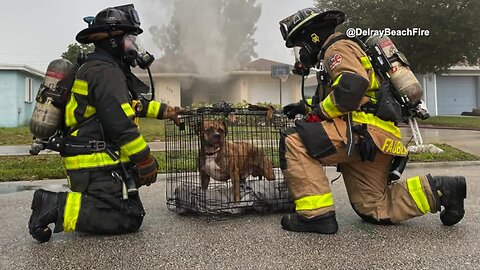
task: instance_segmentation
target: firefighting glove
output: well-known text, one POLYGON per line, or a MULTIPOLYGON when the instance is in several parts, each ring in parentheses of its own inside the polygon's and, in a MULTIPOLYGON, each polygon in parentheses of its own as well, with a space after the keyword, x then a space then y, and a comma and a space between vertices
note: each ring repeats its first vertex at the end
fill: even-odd
POLYGON ((163 119, 168 119, 172 120, 175 124, 175 125, 180 126, 180 121, 178 117, 178 114, 184 111, 184 109, 178 106, 173 107, 168 105, 164 112, 162 118, 163 119))
POLYGON ((137 187, 141 187, 141 186, 145 185, 149 186, 156 181, 158 170, 159 165, 155 158, 150 154, 149 153, 146 157, 135 164, 137 171, 137 177, 136 181, 137 187))
POLYGON ((369 161, 373 162, 375 160, 376 154, 376 146, 372 138, 367 129, 367 125, 358 125, 353 128, 353 129, 355 133, 356 133, 360 140, 359 144, 359 148, 360 156, 362 161, 369 161))
POLYGON ((286 115, 288 119, 294 119, 297 114, 305 115, 308 112, 307 107, 304 101, 302 100, 301 100, 298 102, 289 104, 283 107, 283 111, 284 115, 286 115))

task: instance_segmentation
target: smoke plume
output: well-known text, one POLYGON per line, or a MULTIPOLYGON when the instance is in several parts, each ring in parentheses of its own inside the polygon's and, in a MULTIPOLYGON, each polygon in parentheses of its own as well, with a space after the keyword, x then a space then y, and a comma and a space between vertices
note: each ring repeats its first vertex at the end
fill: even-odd
POLYGON ((184 72, 195 73, 214 77, 221 76, 250 62, 252 58, 257 56, 254 49, 256 43, 253 37, 256 29, 255 25, 260 15, 261 7, 256 4, 256 0, 163 0, 161 4, 154 4, 155 8, 163 9, 160 14, 170 15, 169 20, 165 23, 165 17, 160 16, 158 23, 150 20, 153 25, 149 30, 152 35, 154 44, 160 49, 162 55, 159 59, 158 71, 169 72, 184 72))

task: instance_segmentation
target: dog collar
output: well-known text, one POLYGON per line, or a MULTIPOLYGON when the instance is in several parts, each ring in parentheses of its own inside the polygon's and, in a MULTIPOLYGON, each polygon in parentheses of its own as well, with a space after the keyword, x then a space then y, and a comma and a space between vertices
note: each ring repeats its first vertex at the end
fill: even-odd
POLYGON ((219 148, 213 152, 209 152, 205 151, 205 154, 208 155, 213 155, 217 154, 220 150, 222 148, 219 148))

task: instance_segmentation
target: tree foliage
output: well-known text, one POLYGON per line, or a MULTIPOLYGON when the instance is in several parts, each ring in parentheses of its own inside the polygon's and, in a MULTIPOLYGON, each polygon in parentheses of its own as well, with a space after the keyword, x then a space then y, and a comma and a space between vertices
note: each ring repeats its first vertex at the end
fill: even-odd
POLYGON ((85 44, 73 43, 68 45, 67 51, 62 53, 61 57, 68 60, 74 64, 75 66, 77 62, 77 58, 80 52, 87 54, 93 51, 94 49, 94 45, 92 44, 85 44))
POLYGON ((478 22, 480 11, 480 0, 443 0, 439 1, 419 0, 317 0, 317 6, 321 8, 341 10, 346 14, 347 22, 338 29, 343 30, 352 27, 367 28, 380 30, 387 28, 398 30, 417 27, 429 31, 429 36, 412 36, 406 37, 390 36, 397 46, 407 57, 414 71, 419 73, 443 71, 454 65, 461 63, 463 64, 478 65, 480 57, 480 26, 478 22))
POLYGON ((227 72, 250 62, 252 58, 257 56, 254 50, 256 43, 253 37, 262 8, 256 4, 256 0, 177 0, 174 6, 173 14, 169 23, 161 27, 154 26, 149 29, 153 36, 154 42, 168 58, 181 62, 184 71, 203 73, 208 72, 227 72))

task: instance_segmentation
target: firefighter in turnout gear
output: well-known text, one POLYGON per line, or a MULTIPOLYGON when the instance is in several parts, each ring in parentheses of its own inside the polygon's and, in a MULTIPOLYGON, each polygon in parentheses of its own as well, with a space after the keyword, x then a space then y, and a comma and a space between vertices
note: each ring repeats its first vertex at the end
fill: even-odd
POLYGON ((142 33, 138 16, 132 4, 104 9, 95 16, 84 20, 89 24, 87 28, 78 33, 76 40, 82 44, 94 43, 95 49, 77 70, 69 99, 65 109, 64 124, 67 131, 60 152, 64 160, 70 192, 52 192, 41 189, 35 191, 32 203, 32 212, 29 222, 29 232, 37 241, 44 242, 50 239, 52 232, 48 225, 55 223, 54 232, 67 231, 76 231, 105 234, 117 234, 135 232, 140 228, 145 214, 137 188, 154 183, 157 176, 158 164, 134 121, 135 117, 144 117, 173 120, 178 125, 177 109, 156 101, 143 100, 139 103, 139 93, 147 87, 129 69, 136 65, 145 70, 154 60, 153 56, 143 50, 136 40, 136 36, 142 33))
POLYGON ((309 107, 304 101, 284 106, 284 113, 293 119, 297 113, 308 114, 307 120, 297 120, 295 128, 288 129, 282 133, 280 144, 280 155, 281 167, 291 194, 295 202, 296 213, 284 215, 280 223, 285 230, 328 234, 337 232, 338 228, 333 199, 328 179, 322 167, 334 163, 342 174, 351 205, 356 213, 365 221, 378 224, 393 224, 428 213, 441 212, 440 217, 443 224, 449 226, 457 223, 464 217, 464 199, 466 195, 466 179, 461 176, 418 176, 389 183, 388 177, 394 157, 403 157, 409 154, 401 139, 401 133, 394 118, 388 113, 380 113, 382 88, 383 82, 375 71, 367 54, 356 41, 341 37, 341 33, 335 31, 336 26, 344 22, 344 14, 339 11, 322 11, 316 8, 305 8, 286 18, 280 22, 280 28, 287 47, 300 47, 300 57, 294 68, 294 73, 306 75, 311 67, 319 67, 319 87, 309 107))

